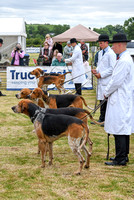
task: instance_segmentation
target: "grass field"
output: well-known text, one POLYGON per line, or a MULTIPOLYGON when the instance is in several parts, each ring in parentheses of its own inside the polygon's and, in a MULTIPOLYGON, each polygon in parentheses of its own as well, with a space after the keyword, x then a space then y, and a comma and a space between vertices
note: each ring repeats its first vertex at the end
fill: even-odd
MULTIPOLYGON (((0 97, 0 170, 0 200, 8 200, 6 199, 15 200, 128 200, 134 200, 134 134, 131 136, 130 153, 129 157, 130 161, 126 167, 121 166, 119 167, 105 166, 107 147, 107 135, 102 127, 95 125, 91 125, 89 120, 90 132, 90 136, 93 142, 93 153, 91 157, 90 169, 83 169, 81 176, 75 176, 73 172, 78 168, 78 163, 77 159, 70 149, 66 138, 62 138, 54 142, 54 153, 53 166, 48 166, 48 157, 45 169, 41 168, 41 160, 40 155, 37 155, 37 143, 38 141, 36 136, 33 132, 33 125, 28 117, 22 114, 15 114, 11 109, 11 107, 17 104, 19 100, 15 98, 16 91, 1 91, 8 96, 4 97, 0 97)), ((90 106, 94 107, 95 98, 95 94, 93 90, 88 91, 83 91, 83 95, 90 106)), ((113 136, 110 136, 110 156, 114 156, 114 141, 113 136)), ((99 111, 97 112, 93 118, 98 119, 99 111)), ((55 90, 53 93, 57 93, 55 90)))

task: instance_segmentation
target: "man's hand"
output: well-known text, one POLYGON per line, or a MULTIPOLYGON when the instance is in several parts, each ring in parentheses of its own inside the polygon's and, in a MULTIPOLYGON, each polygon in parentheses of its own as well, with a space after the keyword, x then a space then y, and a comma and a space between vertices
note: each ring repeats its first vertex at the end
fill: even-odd
POLYGON ((104 94, 104 97, 107 101, 108 98, 108 96, 107 98, 104 94))
POLYGON ((95 75, 97 79, 101 78, 101 77, 100 73, 96 73, 95 75))
POLYGON ((96 69, 91 69, 91 71, 93 74, 97 74, 97 73, 96 69))

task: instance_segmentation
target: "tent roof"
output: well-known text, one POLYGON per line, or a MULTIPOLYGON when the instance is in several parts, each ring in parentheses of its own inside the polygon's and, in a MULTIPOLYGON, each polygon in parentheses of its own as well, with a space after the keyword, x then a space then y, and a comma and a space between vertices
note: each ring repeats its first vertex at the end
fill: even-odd
POLYGON ((23 18, 0 18, 0 35, 5 36, 9 35, 10 36, 22 36, 26 37, 27 36, 26 33, 25 27, 25 23, 23 18))
POLYGON ((72 38, 76 38, 79 42, 80 40, 89 41, 97 41, 99 34, 87 28, 80 24, 76 26, 72 28, 71 28, 63 33, 58 35, 54 37, 53 36, 53 41, 56 42, 66 42, 72 38))

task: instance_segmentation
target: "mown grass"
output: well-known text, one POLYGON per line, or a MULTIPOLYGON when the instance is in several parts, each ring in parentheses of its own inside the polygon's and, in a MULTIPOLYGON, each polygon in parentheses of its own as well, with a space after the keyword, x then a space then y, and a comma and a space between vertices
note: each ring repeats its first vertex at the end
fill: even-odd
MULTIPOLYGON (((33 125, 28 117, 22 114, 16 114, 12 112, 11 107, 17 104, 19 100, 15 99, 15 91, 2 91, 8 96, 4 97, 0 97, 0 175, 0 200, 5 200, 9 199, 18 200, 82 200, 124 200, 128 199, 130 200, 134 199, 134 135, 131 136, 130 153, 129 157, 130 161, 126 167, 112 167, 105 166, 107 147, 107 135, 102 127, 95 125, 91 125, 89 119, 90 132, 90 136, 93 142, 93 153, 91 157, 90 169, 83 169, 81 176, 75 176, 73 172, 78 168, 78 163, 77 159, 70 149, 66 138, 62 138, 54 142, 54 153, 53 166, 48 166, 48 157, 45 170, 41 168, 41 160, 40 155, 37 155, 37 144, 38 142, 37 137, 33 131, 33 125)), ((93 90, 89 91, 83 91, 83 95, 89 105, 93 107, 95 102, 95 94, 93 90)), ((114 141, 113 136, 110 136, 110 156, 114 156, 114 141)), ((97 112, 93 118, 98 119, 99 111, 97 112)), ((52 91, 52 93, 57 93, 56 91, 52 91)))

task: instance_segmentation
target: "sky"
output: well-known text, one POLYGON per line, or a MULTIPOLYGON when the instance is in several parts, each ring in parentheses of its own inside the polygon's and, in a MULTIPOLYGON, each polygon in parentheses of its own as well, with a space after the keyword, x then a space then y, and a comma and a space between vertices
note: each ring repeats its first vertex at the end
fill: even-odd
POLYGON ((92 29, 97 28, 105 27, 107 25, 113 25, 113 26, 118 24, 123 25, 125 20, 127 20, 132 17, 134 17, 134 0, 46 0, 21 0, 23 1, 15 0, 3 0, 0 4, 0 17, 23 17, 26 23, 31 24, 36 24, 34 23, 43 24, 47 23, 52 24, 62 24, 60 25, 66 24, 71 26, 69 27, 73 27, 79 24, 81 24, 92 29))

